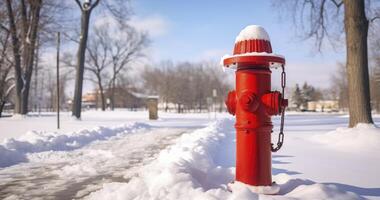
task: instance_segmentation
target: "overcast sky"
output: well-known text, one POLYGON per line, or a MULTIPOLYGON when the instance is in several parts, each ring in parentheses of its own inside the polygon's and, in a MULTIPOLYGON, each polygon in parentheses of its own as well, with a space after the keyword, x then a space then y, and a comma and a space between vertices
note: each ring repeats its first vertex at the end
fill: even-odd
POLYGON ((287 70, 289 86, 306 81, 318 87, 329 87, 331 73, 335 71, 337 62, 342 62, 345 60, 344 53, 344 49, 334 51, 328 48, 320 55, 315 49, 313 41, 306 41, 296 36, 294 28, 289 19, 282 19, 277 9, 273 8, 270 0, 193 0, 189 1, 167 0, 136 0, 132 2, 135 15, 132 19, 132 24, 138 28, 149 32, 153 42, 150 57, 155 61, 170 59, 177 61, 187 61, 218 60, 225 54, 231 54, 235 38, 244 27, 251 24, 255 24, 263 26, 267 31, 271 39, 272 47, 275 53, 284 55, 287 62, 286 66, 287 70))

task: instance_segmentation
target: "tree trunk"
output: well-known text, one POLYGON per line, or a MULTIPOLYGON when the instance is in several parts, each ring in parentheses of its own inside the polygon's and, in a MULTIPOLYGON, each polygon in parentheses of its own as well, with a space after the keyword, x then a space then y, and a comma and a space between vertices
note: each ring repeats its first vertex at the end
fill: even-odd
POLYGON ((178 108, 177 112, 180 113, 181 113, 181 105, 182 104, 178 103, 178 108))
POLYGON ((15 113, 21 113, 22 101, 21 93, 23 86, 22 74, 21 65, 21 56, 19 52, 20 48, 20 42, 17 33, 14 15, 11 0, 7 0, 7 7, 9 22, 11 35, 12 43, 12 48, 14 60, 15 76, 15 106, 15 113))
POLYGON ((31 23, 30 34, 29 38, 30 42, 26 42, 26 46, 28 50, 26 53, 26 58, 24 58, 26 67, 25 74, 25 80, 24 87, 22 92, 23 96, 22 105, 22 109, 21 114, 27 114, 28 110, 29 93, 30 89, 31 80, 33 72, 35 53, 36 48, 40 48, 36 46, 37 37, 39 25, 40 12, 42 1, 41 3, 41 0, 39 2, 33 10, 34 10, 33 15, 33 17, 30 23, 31 23))
POLYGON ((111 110, 113 111, 115 107, 115 86, 116 88, 115 80, 116 82, 115 78, 116 80, 115 76, 112 80, 111 92, 110 97, 111 110))
POLYGON ((1 101, 0 106, 0 119, 2 116, 2 114, 6 101, 1 101))
POLYGON ((168 105, 168 101, 169 100, 165 99, 165 112, 168 112, 168 108, 169 110, 168 105))
POLYGON ((78 119, 80 119, 81 115, 81 106, 82 98, 83 80, 84 72, 85 54, 88 36, 89 22, 91 11, 92 10, 82 10, 81 19, 81 30, 79 46, 77 54, 77 59, 76 74, 75 85, 74 98, 72 108, 72 115, 76 117, 78 119))
POLYGON ((106 107, 106 105, 104 91, 102 83, 102 80, 100 74, 101 73, 97 74, 98 83, 99 91, 100 89, 101 103, 101 107, 102 111, 105 111, 106 107))
POLYGON ((198 105, 199 111, 201 114, 202 110, 202 98, 198 98, 198 105))
POLYGON ((368 50, 367 45, 368 25, 368 21, 365 14, 365 0, 344 0, 344 7, 345 10, 344 21, 346 35, 347 60, 348 94, 349 92, 349 127, 353 127, 359 123, 373 123, 371 113, 368 66, 368 50))
POLYGON ((36 47, 36 40, 38 32, 39 21, 40 17, 40 10, 42 5, 42 1, 40 0, 30 3, 30 11, 29 11, 31 15, 29 19, 27 19, 25 14, 27 9, 24 4, 21 4, 21 10, 22 15, 21 20, 22 24, 21 29, 21 34, 17 33, 15 14, 12 7, 12 2, 9 0, 7 0, 7 7, 10 29, 12 39, 15 75, 16 82, 15 103, 15 113, 20 114, 27 114, 28 110, 28 101, 31 78, 33 70, 34 58, 35 51, 36 47))

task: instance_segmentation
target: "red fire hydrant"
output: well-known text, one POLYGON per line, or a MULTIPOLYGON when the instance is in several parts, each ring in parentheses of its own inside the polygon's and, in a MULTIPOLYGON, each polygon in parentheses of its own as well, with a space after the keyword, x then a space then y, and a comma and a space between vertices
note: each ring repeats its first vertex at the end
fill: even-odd
POLYGON ((233 56, 227 56, 223 57, 223 65, 228 68, 236 67, 236 90, 229 92, 226 101, 226 105, 229 113, 236 116, 236 122, 235 126, 237 134, 236 139, 236 181, 249 185, 256 192, 268 194, 272 194, 277 193, 279 189, 272 184, 271 171, 271 151, 277 151, 281 147, 283 140, 284 111, 288 103, 287 99, 284 99, 285 77, 284 67, 285 63, 284 57, 272 53, 271 43, 267 33, 261 26, 251 25, 242 30, 236 39, 233 56), (271 91, 271 68, 278 68, 282 68, 282 92, 275 91, 271 91), (276 148, 271 142, 271 134, 273 127, 271 120, 272 115, 281 115, 281 125, 279 139, 276 148))

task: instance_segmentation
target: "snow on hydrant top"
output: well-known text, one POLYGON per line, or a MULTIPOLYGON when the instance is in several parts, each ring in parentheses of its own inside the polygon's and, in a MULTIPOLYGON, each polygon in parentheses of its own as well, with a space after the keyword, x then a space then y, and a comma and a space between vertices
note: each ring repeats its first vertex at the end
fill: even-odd
POLYGON ((246 40, 259 39, 263 40, 270 41, 269 35, 268 34, 263 27, 262 27, 258 25, 249 25, 242 30, 236 38, 235 43, 246 40))

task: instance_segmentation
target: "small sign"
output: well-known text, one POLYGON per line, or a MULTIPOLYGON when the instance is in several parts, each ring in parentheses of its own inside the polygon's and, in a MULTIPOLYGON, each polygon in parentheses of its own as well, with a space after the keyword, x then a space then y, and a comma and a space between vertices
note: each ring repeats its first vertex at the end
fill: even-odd
POLYGON ((213 89, 213 97, 217 97, 217 90, 215 89, 213 89))
POLYGON ((206 100, 208 105, 211 105, 212 103, 212 98, 211 97, 207 97, 206 100))

